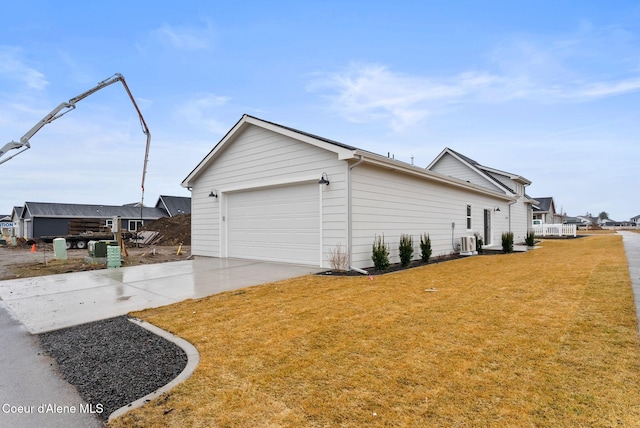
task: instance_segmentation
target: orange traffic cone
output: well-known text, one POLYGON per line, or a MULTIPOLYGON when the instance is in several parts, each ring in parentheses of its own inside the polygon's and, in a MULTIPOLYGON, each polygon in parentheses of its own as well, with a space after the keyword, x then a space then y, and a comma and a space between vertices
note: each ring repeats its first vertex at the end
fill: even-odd
POLYGON ((36 244, 33 244, 31 248, 31 252, 37 252, 36 244))

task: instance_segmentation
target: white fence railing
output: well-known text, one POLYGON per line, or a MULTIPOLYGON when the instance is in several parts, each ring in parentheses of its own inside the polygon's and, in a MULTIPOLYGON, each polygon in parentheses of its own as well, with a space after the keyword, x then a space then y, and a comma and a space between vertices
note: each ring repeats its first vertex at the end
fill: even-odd
POLYGON ((541 225, 536 225, 532 226, 532 230, 536 236, 576 236, 576 224, 543 224, 541 225))

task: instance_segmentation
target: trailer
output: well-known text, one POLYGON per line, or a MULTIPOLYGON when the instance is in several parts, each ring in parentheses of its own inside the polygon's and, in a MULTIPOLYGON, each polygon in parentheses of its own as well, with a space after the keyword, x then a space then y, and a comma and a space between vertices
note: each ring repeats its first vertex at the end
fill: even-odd
POLYGON ((52 243, 54 239, 59 238, 64 238, 66 242, 66 248, 69 249, 75 248, 79 249, 83 249, 87 248, 90 241, 105 241, 116 240, 115 234, 96 234, 90 233, 92 234, 69 235, 57 236, 44 236, 40 238, 42 242, 48 243, 52 243))

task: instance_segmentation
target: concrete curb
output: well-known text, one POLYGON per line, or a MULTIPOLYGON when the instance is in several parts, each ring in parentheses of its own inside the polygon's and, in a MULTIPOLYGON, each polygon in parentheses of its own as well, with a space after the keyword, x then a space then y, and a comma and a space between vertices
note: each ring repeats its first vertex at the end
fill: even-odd
POLYGON ((187 358, 187 364, 181 373, 173 380, 157 390, 133 402, 114 411, 109 417, 110 421, 120 416, 133 409, 140 407, 170 390, 190 377, 199 363, 200 357, 198 352, 195 347, 185 340, 142 320, 129 318, 130 321, 169 341, 174 343, 185 351, 187 358))

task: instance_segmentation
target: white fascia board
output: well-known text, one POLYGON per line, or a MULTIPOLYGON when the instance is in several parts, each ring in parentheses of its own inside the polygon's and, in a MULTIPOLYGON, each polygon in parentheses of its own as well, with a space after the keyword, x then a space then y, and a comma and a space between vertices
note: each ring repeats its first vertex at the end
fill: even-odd
POLYGON ((486 170, 486 171, 505 176, 512 180, 520 183, 526 186, 531 184, 531 181, 519 175, 496 169, 488 167, 482 166, 482 169, 486 170))
POLYGON ((247 117, 246 121, 257 126, 288 137, 293 139, 298 140, 317 147, 337 154, 339 160, 353 159, 355 151, 351 149, 346 148, 324 141, 320 140, 309 135, 302 134, 293 130, 282 127, 272 123, 262 121, 252 117, 247 117))
POLYGON ((515 201, 516 199, 506 194, 493 191, 484 187, 480 186, 452 177, 443 175, 420 167, 372 153, 359 150, 354 151, 354 158, 361 156, 365 163, 371 164, 394 170, 426 179, 443 184, 491 196, 507 201, 515 201))
POLYGON ((212 160, 237 133, 247 121, 248 118, 245 114, 227 133, 214 147, 205 157, 191 172, 181 183, 181 187, 187 188, 192 187, 192 182, 209 164, 212 160))

